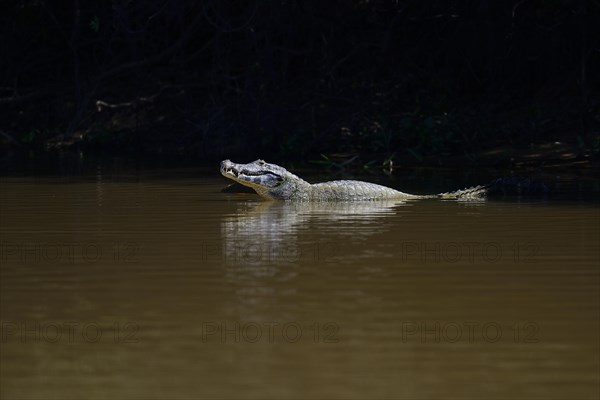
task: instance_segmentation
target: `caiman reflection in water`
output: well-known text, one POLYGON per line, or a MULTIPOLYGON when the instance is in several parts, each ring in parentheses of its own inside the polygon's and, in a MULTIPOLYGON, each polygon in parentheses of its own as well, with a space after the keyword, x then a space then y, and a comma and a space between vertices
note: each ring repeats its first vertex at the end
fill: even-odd
MULTIPOLYGON (((235 279, 244 279, 243 275, 253 276, 274 275, 291 269, 280 270, 280 267, 294 265, 300 262, 334 262, 375 255, 376 249, 359 250, 370 254, 362 254, 349 248, 350 253, 341 251, 341 243, 347 243, 351 241, 363 241, 375 234, 385 234, 391 222, 386 217, 395 215, 414 204, 409 201, 367 201, 360 202, 240 202, 236 213, 223 219, 221 226, 223 249, 223 258, 228 266, 244 266, 249 268, 235 271, 235 279)), ((470 201, 459 204, 464 207, 478 206, 483 203, 470 201)))
MULTIPOLYGON (((253 264, 262 261, 272 253, 279 260, 295 260, 302 255, 298 245, 300 231, 314 232, 313 228, 317 227, 320 234, 329 236, 329 242, 338 242, 348 236, 355 239, 364 238, 376 233, 380 234, 386 231, 387 222, 384 217, 398 214, 399 210, 413 206, 413 201, 385 200, 381 201, 331 202, 240 202, 236 213, 223 219, 222 224, 222 237, 224 245, 224 257, 231 264, 253 264), (290 257, 280 257, 289 253, 290 257)), ((462 207, 475 207, 485 204, 484 198, 477 201, 472 200, 453 202, 462 207)))
POLYGON ((375 233, 381 233, 386 231, 385 215, 395 215, 396 209, 408 204, 396 201, 382 201, 380 202, 302 203, 278 202, 240 203, 236 215, 225 218, 222 222, 223 256, 228 265, 249 266, 257 267, 253 271, 257 274, 266 273, 269 267, 311 260, 331 261, 340 255, 336 249, 345 236, 350 236, 356 239, 369 236, 375 233), (317 222, 321 240, 308 246, 301 237, 302 232, 310 233, 317 222), (352 229, 345 229, 348 224, 352 229))

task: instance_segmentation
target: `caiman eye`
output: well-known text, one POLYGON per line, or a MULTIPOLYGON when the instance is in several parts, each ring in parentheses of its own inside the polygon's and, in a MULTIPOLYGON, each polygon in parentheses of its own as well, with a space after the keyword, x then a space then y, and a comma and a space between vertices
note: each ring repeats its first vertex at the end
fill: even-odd
POLYGON ((256 161, 259 163, 257 164, 263 165, 267 164, 266 163, 264 160, 260 159, 256 161))

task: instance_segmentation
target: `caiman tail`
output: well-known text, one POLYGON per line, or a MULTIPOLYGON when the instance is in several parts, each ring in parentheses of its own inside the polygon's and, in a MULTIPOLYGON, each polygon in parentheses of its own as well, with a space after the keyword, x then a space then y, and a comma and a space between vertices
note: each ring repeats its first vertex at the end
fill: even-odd
POLYGON ((466 200, 475 200, 485 198, 491 186, 489 185, 480 185, 451 192, 441 193, 431 197, 443 199, 466 200))
POLYGON ((438 194, 436 198, 446 199, 467 200, 480 199, 489 196, 507 195, 528 196, 545 196, 551 194, 551 189, 542 182, 528 178, 520 177, 502 177, 496 179, 485 185, 481 185, 451 192, 438 194))

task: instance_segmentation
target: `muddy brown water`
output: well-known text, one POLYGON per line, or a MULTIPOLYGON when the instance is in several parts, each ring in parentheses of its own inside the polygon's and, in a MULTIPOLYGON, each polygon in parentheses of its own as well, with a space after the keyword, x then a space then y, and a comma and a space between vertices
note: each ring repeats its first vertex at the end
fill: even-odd
POLYGON ((422 399, 435 398, 599 398, 600 210, 595 202, 507 199, 479 202, 425 201, 402 203, 292 204, 262 202, 256 195, 220 193, 226 181, 214 173, 105 176, 99 173, 87 176, 3 177, 1 183, 0 276, 1 354, 1 399, 61 398, 365 398, 422 399))

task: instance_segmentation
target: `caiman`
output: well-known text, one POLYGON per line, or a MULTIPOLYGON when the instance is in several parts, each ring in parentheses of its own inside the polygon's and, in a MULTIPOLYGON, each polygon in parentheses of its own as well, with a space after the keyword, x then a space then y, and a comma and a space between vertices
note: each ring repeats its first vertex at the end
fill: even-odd
POLYGON ((485 196, 488 186, 477 186, 451 192, 432 195, 419 195, 404 193, 394 189, 380 185, 367 182, 352 180, 340 180, 311 184, 277 165, 268 163, 260 159, 247 164, 239 164, 226 160, 222 161, 220 169, 222 175, 239 183, 255 190, 257 194, 266 199, 273 200, 319 202, 334 201, 362 201, 430 199, 434 198, 445 199, 459 199, 466 200, 479 199, 485 196))

